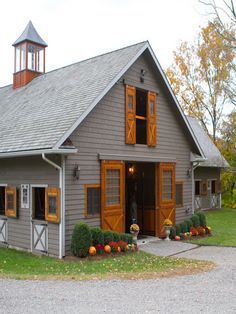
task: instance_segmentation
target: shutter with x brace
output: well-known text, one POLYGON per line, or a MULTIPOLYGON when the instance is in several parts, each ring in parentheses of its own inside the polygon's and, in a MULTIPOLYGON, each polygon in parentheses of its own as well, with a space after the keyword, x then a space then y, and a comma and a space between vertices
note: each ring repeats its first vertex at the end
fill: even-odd
POLYGON ((136 142, 136 88, 128 85, 126 87, 126 144, 135 144, 136 142))

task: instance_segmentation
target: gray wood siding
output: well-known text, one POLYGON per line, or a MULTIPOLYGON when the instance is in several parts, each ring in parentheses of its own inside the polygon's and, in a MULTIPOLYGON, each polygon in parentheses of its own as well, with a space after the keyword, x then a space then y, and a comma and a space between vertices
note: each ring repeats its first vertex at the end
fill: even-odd
MULTIPOLYGON (((197 167, 194 172, 194 179, 197 180, 220 180, 220 168, 201 167, 197 167)), ((210 189, 207 189, 207 195, 203 196, 201 196, 201 201, 202 209, 207 209, 211 208, 211 202, 210 197, 211 193, 210 189)))
POLYGON ((153 66, 150 62, 148 56, 143 54, 127 72, 123 77, 126 83, 147 90, 158 92, 157 99, 157 146, 154 148, 150 148, 145 145, 125 145, 125 90, 122 79, 114 86, 73 133, 70 137, 73 143, 79 150, 77 155, 69 156, 66 161, 66 251, 69 252, 72 232, 75 223, 82 220, 93 226, 100 226, 100 218, 85 219, 84 214, 84 184, 100 184, 100 162, 98 159, 98 153, 109 154, 123 154, 135 156, 158 157, 166 161, 165 157, 176 163, 176 180, 184 182, 184 207, 176 209, 176 218, 177 222, 184 220, 187 216, 184 209, 192 208, 192 189, 191 178, 187 178, 187 169, 190 168, 190 157, 191 145, 183 127, 179 121, 179 117, 163 86, 161 84, 159 78, 153 70, 153 66), (80 168, 80 179, 77 181, 73 179, 73 170, 76 163, 80 168), (140 71, 142 68, 146 71, 144 84, 140 83, 140 71))
MULTIPOLYGON (((30 250, 31 248, 31 224, 30 209, 21 208, 20 195, 20 188, 21 184, 37 184, 39 185, 48 184, 48 186, 53 186, 58 187, 59 183, 59 176, 58 171, 48 164, 43 161, 41 157, 25 157, 23 158, 0 159, 0 184, 6 184, 16 186, 19 192, 18 195, 18 207, 19 217, 16 219, 8 218, 8 244, 12 246, 30 250)), ((57 256, 59 255, 59 226, 48 222, 48 250, 49 254, 57 256)), ((31 199, 30 201, 30 207, 31 205, 31 199)))

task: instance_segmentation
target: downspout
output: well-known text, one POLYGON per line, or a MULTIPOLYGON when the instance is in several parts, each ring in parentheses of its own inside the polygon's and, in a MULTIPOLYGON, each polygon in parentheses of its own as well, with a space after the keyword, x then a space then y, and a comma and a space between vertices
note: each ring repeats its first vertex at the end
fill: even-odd
POLYGON ((194 182, 194 170, 199 166, 199 162, 196 162, 195 166, 193 162, 192 167, 192 214, 194 214, 195 208, 195 192, 194 185, 195 187, 194 182))
POLYGON ((64 217, 64 191, 63 186, 64 188, 63 179, 63 167, 58 166, 57 164, 50 160, 45 156, 45 153, 42 153, 42 159, 49 164, 58 170, 59 170, 59 187, 61 191, 60 196, 60 218, 61 216, 59 227, 59 258, 62 259, 63 255, 63 235, 64 217))

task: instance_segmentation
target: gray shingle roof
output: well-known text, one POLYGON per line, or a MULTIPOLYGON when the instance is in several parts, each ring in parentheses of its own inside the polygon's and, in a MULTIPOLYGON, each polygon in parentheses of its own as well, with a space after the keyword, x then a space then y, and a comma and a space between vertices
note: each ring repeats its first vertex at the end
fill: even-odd
POLYGON ((202 149, 207 160, 203 162, 200 163, 200 166, 207 167, 221 167, 219 168, 229 167, 229 165, 222 155, 218 149, 201 126, 197 119, 188 116, 187 118, 190 125, 202 149))
POLYGON ((45 47, 47 46, 46 42, 43 40, 36 30, 31 21, 30 20, 23 32, 20 36, 13 44, 14 47, 16 45, 27 40, 33 42, 37 44, 39 44, 45 47))
POLYGON ((12 85, 0 88, 0 153, 53 148, 62 137, 84 113, 94 101, 109 85, 119 74, 146 45, 148 43, 144 42, 102 55, 56 70, 47 73, 36 78, 26 86, 13 90, 12 85))

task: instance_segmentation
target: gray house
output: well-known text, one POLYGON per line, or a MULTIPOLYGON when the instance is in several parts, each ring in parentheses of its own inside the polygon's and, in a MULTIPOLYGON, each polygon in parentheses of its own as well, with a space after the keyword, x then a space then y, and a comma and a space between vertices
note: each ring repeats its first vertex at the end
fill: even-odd
POLYGON ((195 210, 200 209, 221 208, 221 181, 220 177, 222 169, 229 167, 228 163, 221 154, 217 147, 214 144, 207 134, 196 119, 191 117, 187 117, 189 123, 193 131, 197 138, 199 143, 207 160, 199 162, 195 161, 194 168, 194 182, 195 188, 194 187, 195 210))
POLYGON ((13 76, 13 84, 0 88, 0 244, 61 257, 70 253, 71 236, 74 225, 80 221, 84 221, 90 225, 123 232, 127 231, 134 217, 140 226, 142 234, 161 236, 164 218, 169 218, 175 223, 186 219, 194 210, 194 168, 197 162, 205 160, 204 152, 193 129, 180 107, 158 62, 149 43, 143 42, 45 73, 45 43, 30 22, 22 34, 14 44, 15 50, 15 70, 13 76), (136 203, 137 213, 132 212, 132 203, 136 203))

